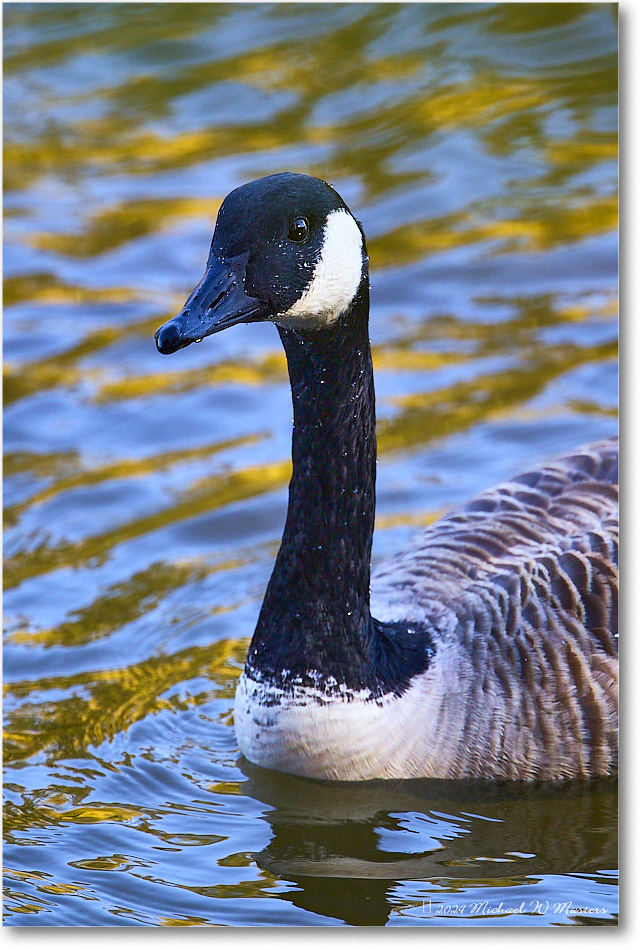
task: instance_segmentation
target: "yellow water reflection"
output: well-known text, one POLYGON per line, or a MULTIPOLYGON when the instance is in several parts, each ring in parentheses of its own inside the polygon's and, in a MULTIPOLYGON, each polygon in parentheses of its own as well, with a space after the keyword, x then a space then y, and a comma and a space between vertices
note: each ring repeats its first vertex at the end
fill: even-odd
POLYGON ((530 458, 617 431, 618 5, 571 3, 410 4, 12 3, 4 5, 4 363, 5 459, 5 913, 8 924, 193 926, 441 923, 423 913, 430 899, 546 898, 561 888, 580 906, 599 900, 601 915, 521 915, 523 924, 612 923, 616 917, 616 794, 604 787, 534 795, 328 786, 262 774, 237 760, 230 705, 281 530, 290 469, 291 412, 286 365, 274 331, 233 331, 165 360, 154 350, 153 331, 180 308, 202 272, 218 207, 230 189, 249 179, 290 168, 332 181, 365 226, 371 259, 373 315, 371 329, 379 411, 377 536, 384 552, 530 458))
POLYGON ((4 568, 5 590, 17 585, 24 579, 37 577, 63 567, 79 568, 91 562, 94 566, 106 558, 114 546, 147 534, 172 524, 275 489, 286 485, 291 472, 291 460, 248 468, 227 474, 210 476, 194 483, 184 494, 182 498, 170 507, 128 522, 102 534, 89 536, 81 541, 64 543, 52 548, 44 544, 7 559, 4 568))
POLYGON ((4 735, 4 757, 7 764, 44 753, 51 760, 86 756, 90 747, 111 739, 145 717, 164 711, 177 712, 208 701, 215 695, 231 697, 242 665, 247 642, 223 640, 205 647, 190 647, 171 654, 156 656, 137 664, 116 669, 90 671, 70 676, 52 676, 34 681, 22 680, 5 687, 5 701, 51 690, 67 690, 70 694, 68 698, 51 701, 26 702, 7 716, 4 735), (205 677, 212 681, 212 688, 205 693, 185 695, 180 692, 166 695, 172 688, 198 677, 205 677))

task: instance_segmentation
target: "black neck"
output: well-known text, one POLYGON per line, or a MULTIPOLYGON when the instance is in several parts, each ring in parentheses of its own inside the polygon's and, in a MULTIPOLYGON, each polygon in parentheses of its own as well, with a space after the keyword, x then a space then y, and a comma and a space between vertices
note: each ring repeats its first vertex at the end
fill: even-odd
POLYGON ((374 387, 368 328, 368 283, 365 277, 350 311, 329 327, 315 330, 279 328, 287 358, 294 406, 293 467, 286 524, 275 566, 268 586, 248 658, 248 667, 264 675, 303 674, 312 669, 346 680, 349 670, 371 662, 371 624, 369 608, 370 558, 375 511, 376 436, 374 387))

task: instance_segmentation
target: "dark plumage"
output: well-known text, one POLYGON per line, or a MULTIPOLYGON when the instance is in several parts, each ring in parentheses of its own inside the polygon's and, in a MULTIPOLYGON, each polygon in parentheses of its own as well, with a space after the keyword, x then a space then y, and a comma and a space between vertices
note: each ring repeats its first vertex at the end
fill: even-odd
POLYGON ((325 778, 356 779, 415 776, 550 779, 611 775, 617 771, 617 587, 617 441, 604 441, 560 457, 478 496, 464 507, 437 522, 374 574, 370 591, 370 556, 375 510, 375 407, 368 327, 368 261, 363 233, 340 197, 325 182, 288 173, 259 180, 236 190, 223 202, 205 275, 179 316, 157 331, 158 349, 168 353, 236 323, 270 319, 277 324, 287 356, 294 404, 293 471, 283 538, 237 692, 235 717, 240 749, 254 762, 285 771, 325 778))

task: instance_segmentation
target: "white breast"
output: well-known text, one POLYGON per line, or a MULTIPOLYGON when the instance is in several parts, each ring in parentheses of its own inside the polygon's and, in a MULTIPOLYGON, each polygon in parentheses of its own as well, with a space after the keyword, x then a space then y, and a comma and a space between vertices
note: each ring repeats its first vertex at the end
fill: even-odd
POLYGON ((235 728, 240 751, 253 763, 279 771, 310 777, 350 781, 380 778, 406 778, 414 776, 446 777, 452 774, 458 752, 458 739, 463 728, 464 709, 461 703, 444 701, 446 696, 457 694, 434 681, 441 677, 438 669, 422 674, 400 697, 391 693, 375 699, 368 690, 354 692, 338 689, 328 696, 320 689, 297 686, 285 693, 282 689, 262 684, 242 674, 237 690, 235 704, 235 728))

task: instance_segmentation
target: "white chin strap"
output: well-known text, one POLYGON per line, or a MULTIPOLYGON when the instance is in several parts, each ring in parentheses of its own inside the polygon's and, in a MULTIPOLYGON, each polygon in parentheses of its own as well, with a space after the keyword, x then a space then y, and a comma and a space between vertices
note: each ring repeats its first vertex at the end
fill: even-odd
POLYGON ((331 324, 348 309, 356 294, 361 280, 363 263, 363 243, 360 229, 350 213, 342 209, 332 211, 327 218, 321 255, 311 280, 302 295, 287 312, 278 315, 278 322, 286 323, 290 320, 299 326, 307 322, 319 324, 331 324))

